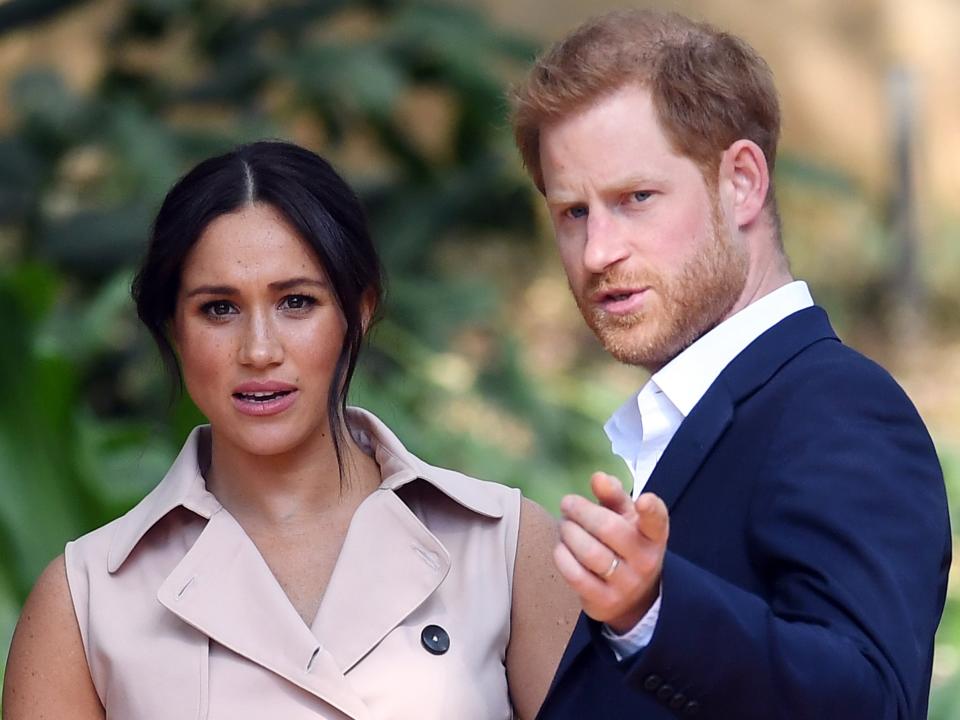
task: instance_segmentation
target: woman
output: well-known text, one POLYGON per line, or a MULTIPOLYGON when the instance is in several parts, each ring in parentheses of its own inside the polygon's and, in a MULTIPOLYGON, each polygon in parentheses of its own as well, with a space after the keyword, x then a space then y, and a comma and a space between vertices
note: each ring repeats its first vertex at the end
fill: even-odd
POLYGON ((158 215, 146 260, 133 285, 138 313, 210 425, 194 430, 163 482, 127 515, 75 541, 43 573, 26 604, 11 647, 3 701, 7 720, 44 717, 97 718, 419 718, 533 718, 542 701, 577 611, 576 602, 553 568, 554 521, 514 490, 427 465, 409 453, 377 418, 344 404, 361 342, 381 299, 380 267, 359 202, 325 161, 294 145, 262 141, 203 162, 171 189, 158 215))

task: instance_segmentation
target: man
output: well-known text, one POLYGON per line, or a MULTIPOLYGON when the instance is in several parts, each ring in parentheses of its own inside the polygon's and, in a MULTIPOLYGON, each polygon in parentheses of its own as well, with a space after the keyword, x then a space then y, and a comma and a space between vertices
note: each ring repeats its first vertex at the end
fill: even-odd
POLYGON ((562 500, 562 538, 554 559, 584 607, 540 718, 656 718, 925 719, 935 631, 942 611, 950 556, 950 536, 943 480, 933 445, 911 402, 885 371, 838 341, 823 310, 814 306, 806 285, 793 279, 782 247, 772 177, 779 131, 779 105, 769 68, 742 40, 678 16, 632 10, 603 16, 579 28, 543 56, 514 95, 514 133, 527 168, 546 201, 572 292, 588 325, 616 359, 648 369, 653 377, 608 421, 606 432, 634 475, 633 500, 613 478, 597 473, 591 482, 599 504, 572 495, 562 500))

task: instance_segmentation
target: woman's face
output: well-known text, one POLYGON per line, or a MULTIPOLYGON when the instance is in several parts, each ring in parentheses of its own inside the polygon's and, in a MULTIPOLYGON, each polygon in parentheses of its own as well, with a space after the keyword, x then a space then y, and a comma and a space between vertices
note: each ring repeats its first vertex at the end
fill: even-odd
POLYGON ((172 329, 188 393, 210 422, 217 443, 258 455, 273 455, 303 448, 329 439, 327 404, 329 388, 345 334, 345 323, 325 272, 315 254, 277 210, 266 204, 254 204, 212 220, 185 259, 172 329))

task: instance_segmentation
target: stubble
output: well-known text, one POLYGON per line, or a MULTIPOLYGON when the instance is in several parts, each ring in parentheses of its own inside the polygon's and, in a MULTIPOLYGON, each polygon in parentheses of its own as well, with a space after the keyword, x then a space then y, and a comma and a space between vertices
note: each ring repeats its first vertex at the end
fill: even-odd
POLYGON ((719 209, 715 204, 710 231, 711 240, 675 272, 615 272, 595 277, 582 297, 574 293, 578 305, 588 325, 608 352, 623 363, 640 366, 653 372, 662 367, 726 317, 743 291, 748 271, 748 262, 745 251, 735 245, 723 230, 719 215, 719 209), (646 287, 651 296, 638 312, 627 315, 613 315, 585 300, 611 287, 646 287))

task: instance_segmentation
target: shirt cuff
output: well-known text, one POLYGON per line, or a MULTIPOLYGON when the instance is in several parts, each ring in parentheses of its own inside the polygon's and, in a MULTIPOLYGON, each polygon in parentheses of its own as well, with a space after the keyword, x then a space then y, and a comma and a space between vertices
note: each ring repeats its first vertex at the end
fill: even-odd
POLYGON ((634 627, 622 635, 616 633, 604 623, 601 629, 602 636, 608 641, 617 660, 620 661, 638 652, 649 645, 655 630, 661 603, 661 597, 659 593, 652 606, 634 627))

